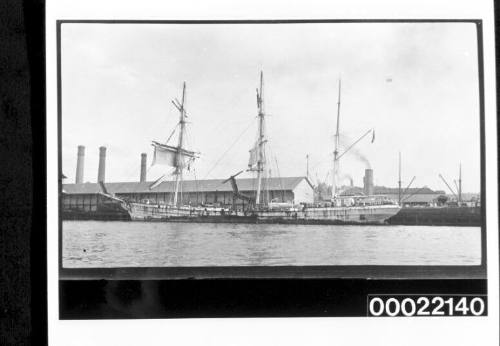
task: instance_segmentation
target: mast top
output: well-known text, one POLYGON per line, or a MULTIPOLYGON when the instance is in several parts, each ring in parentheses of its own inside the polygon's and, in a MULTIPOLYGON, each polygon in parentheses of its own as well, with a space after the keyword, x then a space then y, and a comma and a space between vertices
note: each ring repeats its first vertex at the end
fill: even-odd
POLYGON ((340 112, 341 90, 341 79, 339 78, 338 90, 337 111, 337 117, 336 130, 334 144, 334 156, 332 174, 332 200, 335 200, 336 196, 336 178, 338 170, 338 160, 339 132, 339 126, 340 112))
POLYGON ((264 85, 263 78, 263 70, 260 73, 260 84, 257 90, 257 96, 258 116, 259 120, 258 133, 258 139, 256 145, 250 152, 250 158, 249 167, 253 167, 256 163, 257 179, 256 204, 258 206, 261 202, 261 186, 262 174, 266 174, 265 169, 266 169, 265 144, 266 141, 265 136, 265 126, 264 121, 265 115, 264 110, 263 89, 264 85))
POLYGON ((263 83, 264 85, 263 78, 263 71, 261 71, 260 76, 260 84, 258 89, 257 90, 257 103, 259 114, 257 115, 262 116, 264 115, 264 109, 263 90, 263 83))
POLYGON ((338 93, 337 110, 337 117, 336 132, 336 136, 340 135, 339 134, 339 122, 340 112, 341 94, 341 80, 339 77, 338 86, 338 93))

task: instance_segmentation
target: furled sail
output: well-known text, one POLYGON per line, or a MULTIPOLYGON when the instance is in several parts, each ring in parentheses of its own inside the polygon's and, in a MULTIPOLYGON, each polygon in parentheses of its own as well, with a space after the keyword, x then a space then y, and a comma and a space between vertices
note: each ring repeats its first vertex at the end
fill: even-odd
POLYGON ((249 170, 257 170, 258 166, 259 156, 258 158, 259 151, 258 144, 257 144, 248 152, 250 153, 248 165, 249 170))
POLYGON ((196 158, 195 152, 190 151, 152 141, 152 144, 154 148, 154 154, 153 158, 152 165, 164 165, 172 167, 181 168, 185 168, 189 167, 190 163, 196 158))
POLYGON ((259 158, 259 145, 257 142, 252 149, 249 152, 248 170, 251 171, 256 171, 259 169, 258 164, 259 160, 262 162, 265 162, 265 151, 263 150, 261 155, 263 157, 259 158))

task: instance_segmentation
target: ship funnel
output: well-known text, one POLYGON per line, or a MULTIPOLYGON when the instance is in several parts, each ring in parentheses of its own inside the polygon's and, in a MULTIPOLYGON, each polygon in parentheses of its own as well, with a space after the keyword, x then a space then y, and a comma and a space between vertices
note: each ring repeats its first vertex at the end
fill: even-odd
POLYGON ((373 195, 374 191, 373 174, 373 170, 371 169, 366 169, 365 171, 365 175, 363 179, 364 187, 363 191, 365 195, 373 195))
POLYGON ((84 164, 85 150, 85 146, 80 145, 78 146, 77 161, 75 183, 79 184, 83 183, 84 175, 84 164))
POLYGON ((146 171, 147 159, 147 154, 145 153, 141 153, 141 158, 140 177, 140 182, 145 182, 147 178, 146 176, 147 170, 146 171))
POLYGON ((106 147, 102 146, 99 149, 99 157, 98 176, 97 181, 98 183, 103 182, 105 182, 105 174, 106 154, 106 147))

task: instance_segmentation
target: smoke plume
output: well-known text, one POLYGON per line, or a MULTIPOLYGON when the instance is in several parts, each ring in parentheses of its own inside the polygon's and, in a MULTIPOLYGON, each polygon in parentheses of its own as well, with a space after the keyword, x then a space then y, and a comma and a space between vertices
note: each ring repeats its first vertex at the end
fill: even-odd
POLYGON ((365 165, 365 168, 370 169, 371 169, 371 165, 369 161, 359 150, 354 147, 350 149, 349 154, 351 154, 357 159, 365 165))
POLYGON ((347 180, 351 181, 349 180, 353 179, 351 175, 346 173, 345 174, 341 174, 340 177, 341 180, 347 180))
MULTIPOLYGON (((357 147, 359 143, 357 145, 349 149, 349 152, 345 155, 351 155, 358 160, 364 164, 366 169, 371 169, 371 165, 368 159, 357 147)), ((347 149, 355 141, 346 136, 341 134, 339 140, 340 144, 343 148, 343 150, 347 149)))

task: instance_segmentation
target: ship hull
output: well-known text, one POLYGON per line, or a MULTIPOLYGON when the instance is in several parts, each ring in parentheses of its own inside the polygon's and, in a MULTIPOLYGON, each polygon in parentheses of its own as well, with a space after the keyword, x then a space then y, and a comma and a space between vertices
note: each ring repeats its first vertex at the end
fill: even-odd
POLYGON ((362 224, 367 223, 384 223, 386 220, 395 215, 401 210, 401 207, 397 205, 376 205, 374 206, 341 207, 319 208, 311 208, 307 210, 305 217, 306 220, 310 219, 319 220, 327 219, 330 220, 338 220, 339 222, 350 223, 358 223, 362 224))
POLYGON ((185 207, 175 207, 164 205, 158 205, 139 203, 129 203, 125 205, 125 208, 128 212, 132 220, 138 220, 142 221, 149 220, 163 220, 167 221, 171 219, 193 219, 200 216, 201 212, 195 208, 185 207))
POLYGON ((262 211, 257 213, 259 220, 270 220, 281 219, 289 221, 296 220, 300 223, 323 224, 381 224, 391 217, 397 214, 401 208, 396 205, 377 205, 375 206, 337 207, 319 207, 305 208, 299 211, 262 211))
POLYGON ((316 207, 299 209, 277 210, 259 210, 243 212, 232 212, 222 209, 210 209, 199 207, 177 207, 136 203, 129 203, 126 207, 132 220, 139 221, 191 222, 226 223, 260 223, 293 224, 381 224, 391 217, 397 214, 401 208, 396 205, 359 206, 355 207, 316 207))

